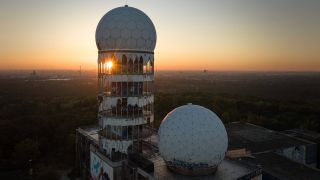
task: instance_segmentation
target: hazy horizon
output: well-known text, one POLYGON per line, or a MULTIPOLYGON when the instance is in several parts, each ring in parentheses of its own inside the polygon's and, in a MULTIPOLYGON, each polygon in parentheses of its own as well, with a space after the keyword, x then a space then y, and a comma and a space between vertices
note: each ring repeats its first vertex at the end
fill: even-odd
MULTIPOLYGON (((230 73, 228 72, 235 73, 320 73, 320 70, 307 70, 309 71, 301 70, 219 70, 199 69, 192 69, 176 70, 168 69, 170 70, 162 69, 157 69, 159 70, 155 70, 155 72, 188 72, 207 73, 220 73, 218 72, 225 73, 230 73)), ((34 72, 32 71, 41 72, 47 72, 54 71, 61 72, 59 71, 74 72, 79 72, 79 69, 43 69, 33 69, 29 68, 31 69, 0 69, 0 72, 4 73, 7 72, 34 72)), ((97 73, 97 69, 91 68, 93 69, 81 69, 82 72, 93 72, 97 73)))

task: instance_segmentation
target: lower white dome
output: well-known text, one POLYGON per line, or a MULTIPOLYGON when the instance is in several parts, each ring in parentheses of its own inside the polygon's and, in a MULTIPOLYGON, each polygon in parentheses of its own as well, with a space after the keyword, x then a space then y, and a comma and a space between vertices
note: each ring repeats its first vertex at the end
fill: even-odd
POLYGON ((214 113, 208 109, 197 105, 188 104, 177 108, 172 111, 165 117, 160 126, 158 134, 159 138, 159 150, 161 155, 167 163, 168 167, 182 174, 191 175, 201 175, 213 173, 224 158, 226 151, 227 151, 228 141, 227 133, 223 124, 219 117, 214 113))

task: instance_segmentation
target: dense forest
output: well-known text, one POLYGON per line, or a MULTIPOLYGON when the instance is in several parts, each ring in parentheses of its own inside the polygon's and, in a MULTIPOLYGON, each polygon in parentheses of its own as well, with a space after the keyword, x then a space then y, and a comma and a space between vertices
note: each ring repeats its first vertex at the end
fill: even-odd
POLYGON ((24 170, 29 169, 30 164, 28 160, 32 159, 32 165, 38 178, 43 179, 51 178, 56 180, 59 175, 55 170, 68 170, 72 168, 74 164, 75 142, 75 129, 80 126, 89 124, 96 123, 97 110, 96 95, 96 84, 91 84, 87 80, 61 81, 29 81, 18 79, 10 80, 1 80, 0 101, 0 130, 1 134, 0 138, 0 176, 16 178, 15 175, 25 176, 28 172, 24 170), (22 170, 17 172, 16 170, 22 170))
MULTIPOLYGON (((60 175, 68 174, 72 177, 75 160, 75 131, 77 127, 97 123, 97 78, 82 78, 70 80, 53 81, 42 78, 24 78, 16 79, 2 78, 0 89, 0 177, 6 177, 6 179, 16 179, 27 176, 31 164, 33 168, 36 179, 57 179, 60 175)), ((320 74, 314 73, 230 73, 161 72, 156 74, 155 85, 155 111, 156 123, 155 128, 157 128, 167 113, 179 106, 190 102, 204 106, 214 111, 226 123, 234 121, 243 121, 261 125, 270 129, 281 130, 296 128, 304 128, 320 132, 320 74)))

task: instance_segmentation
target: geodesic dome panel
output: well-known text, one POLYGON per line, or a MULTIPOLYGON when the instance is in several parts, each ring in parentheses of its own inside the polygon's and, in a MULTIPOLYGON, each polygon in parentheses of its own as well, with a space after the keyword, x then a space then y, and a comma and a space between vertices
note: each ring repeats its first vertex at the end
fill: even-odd
POLYGON ((188 104, 177 108, 170 112, 164 119, 161 124, 158 132, 159 140, 159 150, 161 155, 167 163, 171 165, 188 169, 196 168, 194 169, 209 168, 216 168, 224 158, 228 144, 228 137, 224 125, 217 115, 208 109, 197 105, 188 104))
POLYGON ((131 7, 126 6, 122 7, 116 8, 108 12, 100 21, 96 30, 96 42, 97 46, 100 51, 115 50, 125 50, 146 51, 151 52, 155 49, 156 41, 156 31, 154 25, 151 20, 146 14, 139 10, 131 7))

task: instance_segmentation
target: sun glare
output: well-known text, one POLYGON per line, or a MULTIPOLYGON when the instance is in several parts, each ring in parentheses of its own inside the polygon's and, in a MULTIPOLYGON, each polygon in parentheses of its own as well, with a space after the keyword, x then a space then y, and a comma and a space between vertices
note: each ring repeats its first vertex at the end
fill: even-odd
POLYGON ((113 62, 112 61, 108 61, 110 62, 107 62, 107 69, 110 70, 111 70, 112 66, 113 66, 113 62))

